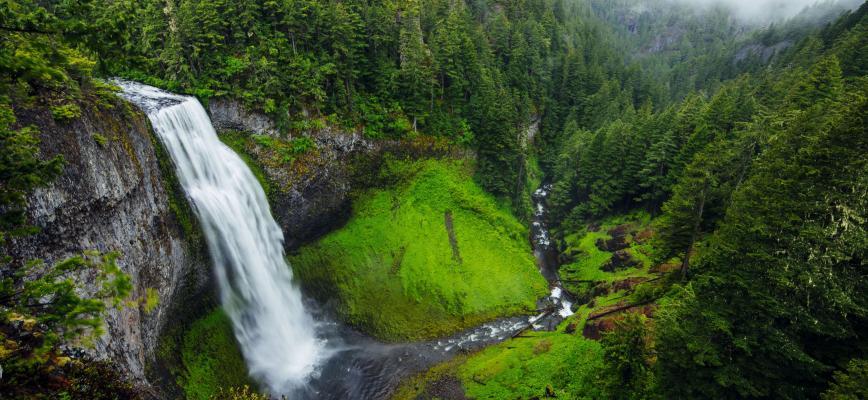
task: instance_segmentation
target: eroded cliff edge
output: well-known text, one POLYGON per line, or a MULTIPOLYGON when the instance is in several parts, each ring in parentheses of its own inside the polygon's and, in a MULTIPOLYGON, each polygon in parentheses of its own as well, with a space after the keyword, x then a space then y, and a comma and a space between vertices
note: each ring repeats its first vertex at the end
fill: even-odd
MULTIPOLYGON (((119 98, 112 104, 81 104, 81 117, 68 121, 56 121, 45 107, 18 112, 18 125, 39 128, 41 157, 49 158, 59 154, 65 159, 63 174, 49 186, 36 190, 29 198, 28 216, 31 224, 39 228, 39 233, 11 241, 7 250, 17 265, 38 257, 51 264, 89 250, 121 252, 118 264, 132 279, 134 290, 125 307, 109 310, 105 320, 106 332, 88 352, 91 356, 112 361, 122 373, 157 398, 172 397, 176 392, 171 361, 158 354, 165 341, 178 341, 178 331, 217 306, 210 262, 197 222, 176 179, 172 162, 152 131, 147 116, 119 98), (158 300, 152 309, 147 305, 149 294, 158 300)), ((343 225, 350 215, 352 190, 378 185, 377 172, 386 157, 407 158, 453 155, 462 151, 427 140, 408 141, 368 140, 358 134, 327 126, 282 137, 268 117, 245 109, 240 102, 227 99, 211 99, 208 109, 220 135, 234 134, 247 139, 257 134, 284 140, 303 138, 311 142, 310 150, 299 154, 293 162, 269 163, 271 149, 253 144, 241 150, 262 171, 271 187, 269 198, 273 212, 284 233, 288 252, 343 225)), ((86 284, 91 277, 81 276, 86 284)))
MULTIPOLYGON (((16 264, 39 258, 51 263, 91 250, 121 252, 118 264, 132 279, 133 293, 125 307, 109 309, 105 319, 106 332, 88 352, 94 357, 110 360, 137 385, 149 386, 147 367, 152 363, 162 330, 178 317, 175 312, 183 306, 195 308, 197 304, 210 298, 210 269, 205 251, 183 195, 179 191, 168 159, 152 133, 147 117, 120 100, 111 105, 81 104, 82 117, 66 122, 56 122, 45 107, 17 114, 21 126, 33 125, 39 128, 41 156, 63 155, 65 163, 62 175, 48 186, 35 191, 29 199, 28 214, 30 223, 40 229, 37 234, 11 241, 8 251, 16 264)), ((83 282, 88 282, 89 276, 81 276, 83 282)))

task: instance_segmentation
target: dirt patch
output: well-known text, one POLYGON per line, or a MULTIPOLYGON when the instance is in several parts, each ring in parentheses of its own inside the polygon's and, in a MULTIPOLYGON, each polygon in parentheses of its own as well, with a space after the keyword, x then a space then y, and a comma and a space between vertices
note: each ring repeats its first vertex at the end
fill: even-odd
POLYGON ((646 305, 639 305, 621 310, 601 318, 596 317, 607 313, 619 307, 623 307, 623 305, 615 305, 603 308, 591 313, 588 320, 583 328, 582 335, 588 339, 597 340, 601 339, 604 333, 610 332, 616 328, 616 323, 624 317, 624 313, 639 313, 644 315, 649 318, 653 318, 656 309, 655 305, 650 304, 646 305))
POLYGON ((664 263, 654 266, 649 269, 649 272, 654 273, 667 273, 680 270, 681 266, 681 262, 667 262, 669 263, 664 263))
POLYGON ((623 269, 628 269, 640 265, 639 261, 633 258, 633 257, 626 249, 614 252, 612 258, 605 264, 600 269, 606 272, 612 272, 623 269))
POLYGON ((613 318, 601 319, 603 320, 588 321, 585 325, 582 334, 584 337, 593 340, 600 340, 603 334, 610 331, 614 330, 615 326, 615 319, 613 318))
POLYGON ((450 400, 466 400, 467 398, 464 393, 464 389, 459 379, 455 376, 447 375, 427 384, 425 391, 415 398, 418 400, 431 400, 435 399, 450 400))
POLYGON ((634 235, 634 240, 638 243, 644 243, 654 236, 654 232, 653 230, 649 228, 650 229, 646 229, 639 232, 634 235))
POLYGON ((453 259, 460 264, 462 263, 456 235, 455 236, 453 217, 451 210, 447 210, 444 214, 445 227, 447 232, 450 244, 453 254, 453 259))
POLYGON ((393 276, 399 272, 404 256, 406 252, 406 246, 401 246, 396 254, 393 251, 393 259, 392 264, 390 270, 390 272, 393 276))
POLYGON ((617 237, 626 237, 628 233, 632 230, 632 225, 628 224, 622 224, 610 229, 607 233, 614 238, 617 237))
POLYGON ((632 290, 639 284, 647 281, 647 278, 641 277, 633 277, 618 281, 612 283, 611 287, 611 291, 615 292, 623 290, 632 290))

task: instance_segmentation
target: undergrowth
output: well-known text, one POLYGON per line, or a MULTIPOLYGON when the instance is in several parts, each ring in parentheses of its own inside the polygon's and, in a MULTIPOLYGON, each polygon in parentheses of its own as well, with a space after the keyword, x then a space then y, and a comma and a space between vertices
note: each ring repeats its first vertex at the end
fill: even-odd
POLYGON ((221 309, 216 309, 209 314, 193 323, 185 333, 181 345, 180 351, 182 366, 179 382, 188 400, 209 400, 222 390, 252 385, 244 360, 231 327, 231 322, 221 309))

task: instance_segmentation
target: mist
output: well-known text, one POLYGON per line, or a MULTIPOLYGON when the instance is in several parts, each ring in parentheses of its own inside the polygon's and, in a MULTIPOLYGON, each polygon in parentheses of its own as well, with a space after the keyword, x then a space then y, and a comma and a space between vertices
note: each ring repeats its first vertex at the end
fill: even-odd
POLYGON ((768 22, 778 20, 786 19, 794 16, 806 8, 813 5, 827 3, 832 4, 836 3, 843 8, 854 8, 861 4, 863 0, 842 0, 838 1, 834 0, 675 0, 681 3, 705 8, 718 6, 730 9, 736 17, 748 22, 768 22))

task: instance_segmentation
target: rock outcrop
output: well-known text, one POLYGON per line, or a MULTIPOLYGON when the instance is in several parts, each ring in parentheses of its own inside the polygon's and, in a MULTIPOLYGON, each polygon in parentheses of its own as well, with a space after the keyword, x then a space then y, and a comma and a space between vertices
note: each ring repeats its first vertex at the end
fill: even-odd
MULTIPOLYGON (((350 194, 352 190, 377 185, 370 180, 383 162, 383 155, 387 153, 394 157, 414 157, 454 155, 460 151, 429 138, 421 137, 415 141, 367 140, 360 133, 327 126, 296 133, 291 136, 278 134, 274 130, 262 128, 275 126, 265 115, 244 108, 240 102, 223 99, 212 99, 208 108, 215 127, 221 135, 236 131, 252 134, 268 135, 284 142, 304 137, 310 139, 312 145, 309 150, 295 156, 292 161, 286 162, 281 155, 272 148, 250 143, 243 149, 264 172, 273 189, 269 196, 273 214, 284 233, 286 250, 292 251, 344 224, 351 214, 350 194)), ((461 153, 462 157, 472 157, 471 153, 461 153)))
POLYGON ((277 135, 277 130, 275 125, 270 118, 260 113, 248 111, 239 101, 233 99, 217 97, 209 100, 208 107, 212 123, 216 130, 221 131, 233 130, 236 131, 248 131, 256 134, 277 135))
MULTIPOLYGON (((151 130, 147 117, 119 98, 112 107, 81 104, 82 117, 68 122, 56 122, 47 109, 18 112, 19 126, 35 125, 40 131, 41 155, 47 158, 60 154, 66 159, 63 174, 47 187, 38 189, 29 197, 28 216, 31 224, 39 228, 39 233, 7 242, 6 253, 12 256, 14 266, 36 258, 53 263, 89 250, 121 252, 118 266, 132 278, 133 292, 127 306, 109 310, 105 318, 106 332, 88 352, 91 356, 112 361, 128 378, 145 388, 151 388, 155 397, 170 397, 172 379, 166 375, 155 353, 164 334, 196 318, 215 304, 210 262, 197 222, 175 177, 171 160, 151 130), (149 292, 157 294, 158 304, 151 310, 145 311, 145 299, 149 292)), ((260 164, 275 189, 270 198, 273 212, 285 235, 287 249, 291 250, 318 237, 343 224, 350 215, 350 192, 377 183, 372 181, 387 152, 395 157, 437 156, 454 153, 454 149, 428 139, 410 142, 364 140, 359 134, 327 127, 302 134, 313 141, 313 149, 298 156, 297 161, 276 165, 260 164)), ((264 115, 245 110, 238 101, 216 99, 209 106, 214 125, 220 131, 242 131, 279 137, 274 124, 264 115)), ((97 290, 87 284, 92 277, 78 276, 86 290, 97 290)), ((254 158, 261 149, 250 149, 254 158)))
MULTIPOLYGON (((163 172, 172 165, 160 156, 162 149, 152 135, 147 118, 119 100, 112 110, 84 105, 81 118, 65 123, 54 122, 49 111, 22 112, 18 117, 20 126, 35 125, 41 130, 41 154, 47 158, 61 153, 65 160, 64 172, 55 182, 34 192, 29 200, 28 214, 31 224, 39 228, 39 233, 11 241, 6 249, 13 258, 13 266, 37 257, 51 263, 91 250, 121 252, 118 264, 124 272, 130 275, 134 286, 131 300, 144 299, 149 291, 157 294, 158 304, 146 313, 143 301, 132 301, 121 309, 110 309, 105 319, 106 332, 88 352, 98 358, 111 360, 134 382, 147 387, 147 368, 154 359, 161 331, 172 321, 177 320, 174 309, 196 306, 196 302, 209 297, 210 268, 200 240, 191 240, 197 230, 183 228, 181 213, 189 212, 184 197, 166 182, 175 182, 174 176, 165 176, 163 172)), ((87 286, 89 277, 84 274, 85 290, 96 290, 87 286)))

